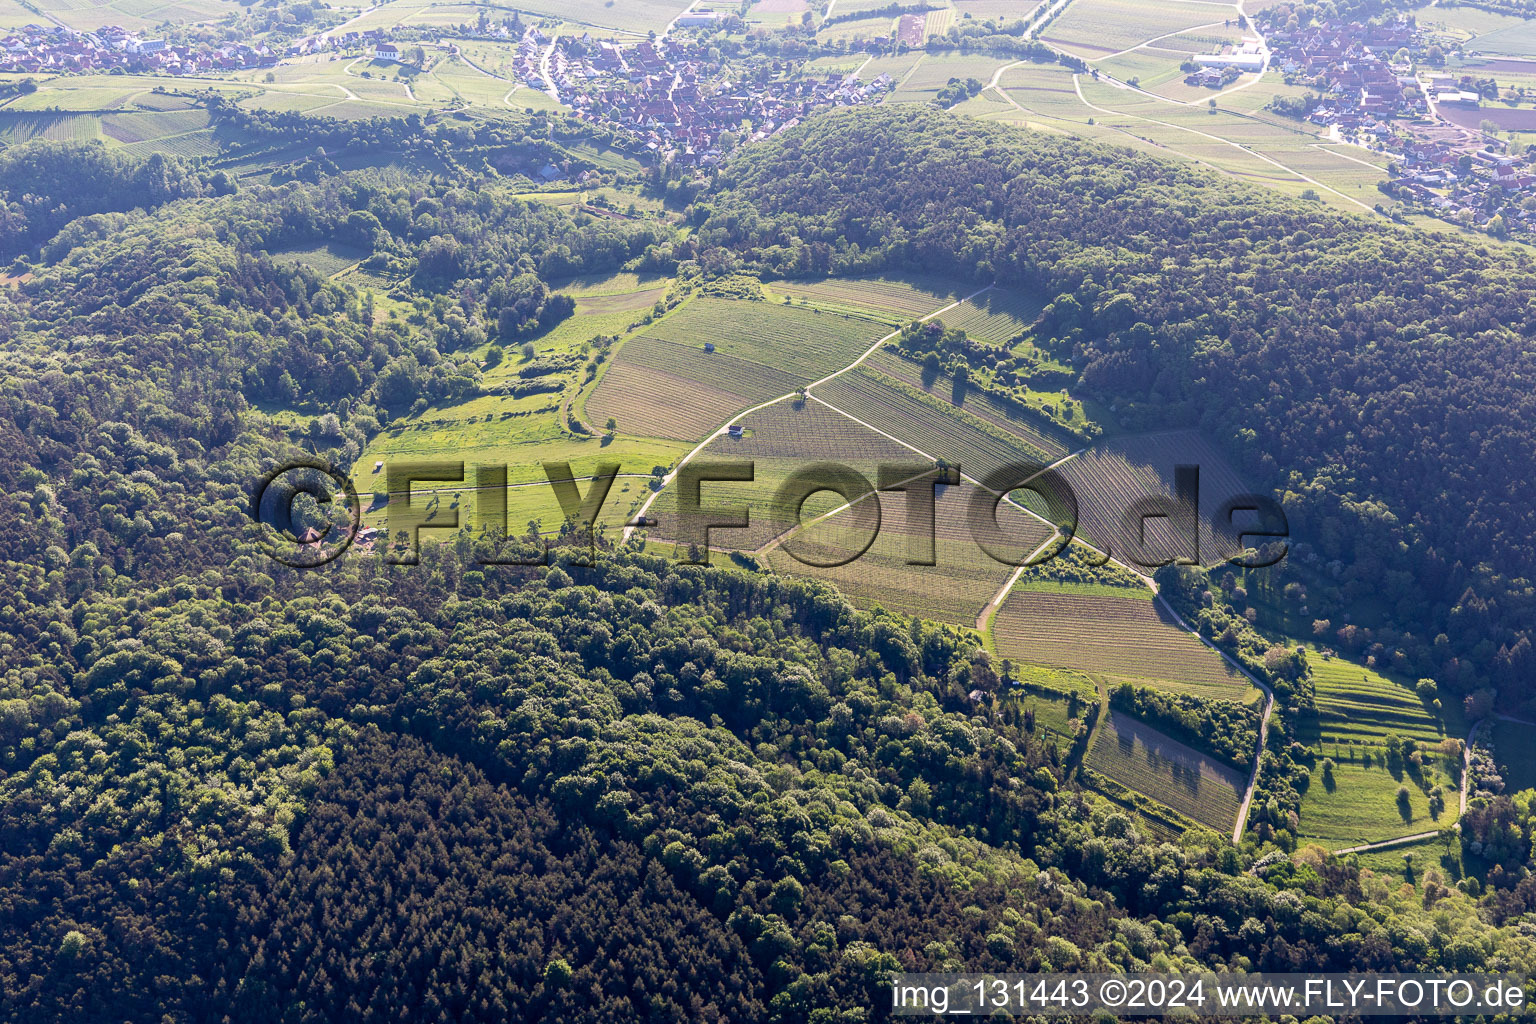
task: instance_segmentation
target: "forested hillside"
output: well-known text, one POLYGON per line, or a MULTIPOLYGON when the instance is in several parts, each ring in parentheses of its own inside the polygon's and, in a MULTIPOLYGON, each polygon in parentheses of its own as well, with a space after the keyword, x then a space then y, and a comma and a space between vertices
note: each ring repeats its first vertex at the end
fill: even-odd
POLYGON ((1297 543, 1287 572, 1313 590, 1316 617, 1341 627, 1363 598, 1381 603, 1385 618, 1337 639, 1341 646, 1413 675, 1434 676, 1462 693, 1492 681, 1529 700, 1536 659, 1530 634, 1536 608, 1529 581, 1536 573, 1536 484, 1529 473, 1536 373, 1536 265, 1523 253, 1410 232, 1237 186, 1186 167, 1038 133, 1023 133, 916 108, 835 111, 740 155, 694 209, 700 247, 722 249, 747 266, 790 276, 840 271, 941 267, 976 279, 1026 282, 1054 294, 1036 338, 1078 370, 1080 390, 1114 404, 1125 427, 1196 426, 1230 443, 1232 457, 1281 496, 1297 543))
MULTIPOLYGON (((23 250, 0 295, 0 891, 0 1019, 19 1021, 815 1021, 884 1019, 893 970, 1380 969, 1536 970, 1530 799, 1482 800, 1465 821, 1469 861, 1489 882, 1434 873, 1413 888, 1272 829, 1237 844, 1204 829, 1155 834, 1134 809, 1089 791, 1069 735, 1083 735, 1077 702, 1061 733, 1036 724, 1013 666, 969 630, 855 607, 830 587, 781 575, 683 564, 635 542, 557 546, 549 568, 481 564, 493 536, 424 544, 419 565, 395 565, 361 548, 319 572, 297 572, 266 559, 246 507, 257 475, 298 454, 352 463, 380 431, 432 403, 482 394, 492 342, 515 346, 571 313, 562 276, 653 268, 715 274, 739 259, 783 272, 920 261, 1051 281, 1053 334, 1090 386, 1127 404, 1133 419, 1194 421, 1220 385, 1254 401, 1264 360, 1295 357, 1247 423, 1211 421, 1217 436, 1248 428, 1274 456, 1249 468, 1294 482, 1288 503, 1352 590, 1443 560, 1435 587, 1495 586, 1450 556, 1452 509, 1503 512, 1529 485, 1513 476, 1472 483, 1412 504, 1383 459, 1411 437, 1424 467, 1482 437, 1476 469, 1491 474, 1526 400, 1515 379, 1483 381, 1491 411, 1445 370, 1438 386, 1482 425, 1456 433, 1372 417, 1426 400, 1432 357, 1408 360, 1408 337, 1478 326, 1432 359, 1506 350, 1523 276, 1465 289, 1488 306, 1454 312, 1441 299, 1485 257, 1447 248, 1441 277, 1363 279, 1365 253, 1412 268, 1406 241, 1299 207, 1222 192, 1162 166, 907 113, 833 116, 745 153, 698 208, 698 238, 677 238, 652 219, 594 218, 523 200, 496 177, 314 169, 313 181, 215 183, 192 165, 157 168, 181 194, 109 195, 60 224, 52 215, 80 179, 34 171, 7 242, 23 250), (376 278, 364 289, 273 255, 340 239, 376 278), (1335 337, 1299 280, 1354 303, 1335 337), (1346 532, 1375 509, 1385 536, 1411 543, 1402 565, 1380 563, 1383 535, 1346 532), (1428 326, 1409 328, 1385 297, 1397 293, 1428 326), (1327 422, 1321 385, 1350 380, 1327 422), (1284 348, 1305 327, 1316 355, 1284 348), (1291 298, 1292 311, 1263 312, 1262 297, 1291 298)), ((1501 589, 1476 634, 1509 643, 1520 606, 1501 589)), ((1408 588, 1404 611, 1457 619, 1438 597, 1408 588)), ((68 166, 76 150, 44 146, 13 166, 68 166)), ((149 165, 111 165, 112 189, 138 189, 149 165)), ((1460 630, 1447 657, 1482 658, 1460 630)), ((1222 728, 1247 737, 1251 714, 1235 711, 1222 728)))

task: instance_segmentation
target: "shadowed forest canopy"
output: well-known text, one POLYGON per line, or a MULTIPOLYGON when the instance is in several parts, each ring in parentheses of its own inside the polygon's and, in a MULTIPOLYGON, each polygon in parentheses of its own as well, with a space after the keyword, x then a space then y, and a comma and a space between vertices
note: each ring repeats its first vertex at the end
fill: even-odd
MULTIPOLYGON (((740 1021, 821 1024, 885 1019, 895 970, 1536 970, 1531 795, 1473 798, 1464 834, 1489 881, 1429 874, 1418 889, 1299 842, 1281 728, 1269 729, 1260 826, 1242 841, 1146 815, 1146 802, 1093 791, 1079 761, 1094 705, 1074 690, 1061 723, 1037 725, 1021 672, 970 631, 853 606, 831 587, 783 575, 680 564, 634 542, 556 547, 552 566, 484 565, 493 543, 528 554, 532 540, 455 534, 402 567, 360 547, 318 572, 293 572, 265 556, 247 513, 253 479, 296 455, 354 464, 385 425, 435 404, 484 396, 483 350, 571 314, 565 276, 751 264, 782 275, 911 266, 1046 284, 1054 297, 1037 332, 1133 424, 1202 424, 1286 494, 1295 522, 1343 591, 1379 588, 1456 639, 1397 638, 1455 664, 1514 665, 1521 584, 1479 567, 1478 538, 1517 568, 1529 561, 1528 410, 1527 267, 1454 242, 1426 243, 1130 156, 904 110, 828 117, 743 153, 694 210, 701 231, 686 239, 665 219, 594 218, 518 200, 506 179, 310 167, 312 180, 216 182, 195 165, 110 158, 65 174, 68 146, 7 155, 28 193, 7 191, 6 243, 26 252, 0 304, 0 1014, 28 1021, 740 1021), (310 270, 288 255, 335 242, 355 252, 361 285, 310 270)), ((1120 700, 1182 735, 1221 730, 1231 762, 1245 761, 1254 713, 1130 695, 1120 700)), ((1221 628, 1238 658, 1268 657, 1258 634, 1221 628)), ((1237 610, 1217 601, 1201 623, 1237 610)))
POLYGON ((1461 690, 1489 680, 1532 694, 1531 622, 1536 620, 1536 479, 1529 471, 1536 417, 1536 266, 1525 252, 1420 233, 1290 200, 1185 167, 1115 149, 906 107, 832 111, 739 155, 723 173, 719 189, 695 206, 700 246, 724 247, 749 266, 786 276, 892 268, 942 268, 983 281, 1028 282, 1054 295, 1037 333, 1078 371, 1079 390, 1114 404, 1125 427, 1197 426, 1227 443, 1248 472, 1281 495, 1297 543, 1291 568, 1338 585, 1340 611, 1365 596, 1382 602, 1398 628, 1377 630, 1382 655, 1401 669, 1438 677, 1461 690))

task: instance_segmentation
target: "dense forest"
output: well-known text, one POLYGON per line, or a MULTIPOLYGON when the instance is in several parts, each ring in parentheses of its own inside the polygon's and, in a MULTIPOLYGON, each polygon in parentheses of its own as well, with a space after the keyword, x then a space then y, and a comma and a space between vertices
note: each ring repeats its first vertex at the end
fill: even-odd
MULTIPOLYGON (((140 162, 49 144, 0 158, 27 178, 5 194, 15 287, 0 290, 0 527, 7 589, 0 607, 0 1017, 17 1021, 861 1021, 885 1014, 884 981, 900 968, 1054 970, 1185 968, 1536 970, 1531 801, 1498 796, 1468 812, 1466 848, 1490 881, 1403 887, 1312 847, 1286 853, 1196 829, 1162 841, 1131 814, 1086 791, 1068 748, 1009 709, 1007 672, 970 632, 852 606, 829 586, 725 567, 684 566, 633 543, 582 565, 558 549, 552 567, 482 566, 467 534, 402 567, 362 552, 307 574, 268 561, 245 511, 251 480, 301 452, 349 463, 388 418, 481 387, 473 350, 492 337, 514 339, 570 311, 550 282, 575 271, 749 263, 780 273, 921 263, 1051 283, 1054 342, 1092 386, 1146 422, 1201 422, 1203 408, 1244 410, 1204 425, 1276 454, 1249 467, 1279 481, 1348 593, 1441 565, 1399 610, 1463 624, 1443 657, 1492 673, 1499 662, 1470 636, 1513 647, 1521 608, 1510 579, 1467 559, 1452 516, 1481 517, 1515 559, 1524 519, 1499 517, 1524 491, 1511 455, 1522 355, 1509 349, 1526 278, 1468 247, 1418 250, 1412 240, 1106 150, 1078 148, 907 111, 821 117, 780 141, 747 149, 696 209, 697 239, 661 237, 654 223, 597 221, 518 201, 494 178, 312 168, 312 180, 221 182, 180 161, 140 162), (338 239, 364 250, 378 271, 411 282, 407 314, 377 316, 368 294, 267 254, 338 239), (1411 503, 1387 459, 1438 469, 1478 438, 1471 468, 1411 503), (1435 421, 1390 418, 1454 394, 1435 421), (1508 377, 1477 376, 1496 354, 1508 377), (146 176, 178 185, 140 195, 146 176)), ((1212 608, 1208 623, 1241 652, 1252 638, 1212 608)), ((1071 557, 1041 575, 1076 580, 1089 570, 1071 557)))
POLYGON ((1297 542, 1284 570, 1307 585, 1333 621, 1366 602, 1380 606, 1379 619, 1338 638, 1342 647, 1413 675, 1433 676, 1460 693, 1491 683, 1532 699, 1536 492, 1528 466, 1536 404, 1528 382, 1536 377, 1536 266, 1527 254, 1410 231, 1292 201, 1132 153, 906 107, 836 111, 741 154, 693 209, 701 248, 762 272, 787 276, 883 269, 946 269, 961 277, 1028 284, 1053 295, 1036 341, 1072 365, 1081 391, 1115 406, 1125 428, 1193 426, 1230 441, 1233 460, 1280 496, 1297 542))

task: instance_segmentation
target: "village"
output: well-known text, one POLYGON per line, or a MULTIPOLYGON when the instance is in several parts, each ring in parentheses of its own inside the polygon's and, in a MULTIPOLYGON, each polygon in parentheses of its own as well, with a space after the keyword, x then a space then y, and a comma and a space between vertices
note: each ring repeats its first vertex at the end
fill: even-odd
POLYGON ((1536 229, 1536 211, 1524 209, 1521 195, 1536 192, 1526 157, 1510 153, 1509 142, 1483 129, 1482 104, 1499 96, 1496 83, 1467 74, 1415 70, 1412 55, 1427 51, 1426 40, 1411 15, 1371 26, 1335 20, 1295 31, 1271 27, 1268 37, 1273 63, 1290 80, 1316 89, 1321 96, 1304 113, 1305 120, 1326 128, 1333 137, 1396 157, 1394 176, 1381 189, 1414 210, 1497 234, 1536 229))
POLYGON ((852 106, 876 101, 894 85, 887 75, 865 83, 855 74, 800 76, 795 61, 773 60, 753 69, 752 81, 711 59, 708 47, 687 38, 660 38, 626 46, 587 37, 561 37, 540 66, 535 58, 548 44, 538 29, 530 29, 520 49, 520 68, 530 84, 546 86, 578 116, 608 130, 629 134, 651 152, 686 165, 711 166, 737 142, 760 140, 794 125, 814 109, 827 106, 852 106))
POLYGON ((82 32, 59 26, 41 26, 33 24, 15 30, 0 40, 0 72, 57 74, 123 71, 177 75, 199 74, 274 66, 280 57, 264 46, 231 43, 216 47, 176 45, 161 39, 146 39, 117 26, 107 26, 92 32, 82 32))
MULTIPOLYGON (((515 44, 512 80, 547 93, 581 118, 627 139, 635 152, 648 152, 661 161, 696 167, 713 166, 739 142, 763 139, 795 124, 816 108, 874 103, 894 86, 888 75, 864 82, 855 74, 800 75, 800 63, 790 59, 759 60, 749 67, 735 67, 685 32, 626 44, 585 34, 554 37, 515 18, 494 23, 483 16, 478 22, 460 26, 453 36, 515 44)), ((282 59, 329 52, 359 55, 383 62, 404 62, 426 48, 462 56, 457 44, 407 34, 401 39, 379 30, 316 33, 296 41, 281 54, 262 46, 187 47, 140 37, 113 25, 88 34, 63 28, 29 25, 0 40, 0 71, 54 74, 123 71, 185 76, 274 66, 282 59)), ((708 13, 678 19, 684 30, 708 13)))

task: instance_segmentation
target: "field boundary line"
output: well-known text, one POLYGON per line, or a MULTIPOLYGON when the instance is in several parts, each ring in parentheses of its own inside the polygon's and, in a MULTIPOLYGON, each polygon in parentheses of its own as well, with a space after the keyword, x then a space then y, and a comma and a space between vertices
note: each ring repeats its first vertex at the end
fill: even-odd
MULTIPOLYGON (((662 485, 649 496, 624 530, 623 540, 628 541, 637 527, 634 523, 643 517, 658 496, 675 478, 678 472, 716 438, 726 433, 730 425, 755 412, 800 394, 798 390, 773 398, 731 415, 684 456, 663 478, 662 485)), ((802 388, 809 398, 811 389, 827 382, 860 365, 889 340, 899 335, 904 328, 898 327, 877 340, 853 362, 802 388)), ((994 286, 989 284, 966 297, 952 302, 921 317, 918 322, 926 321, 982 294, 994 286)))
MULTIPOLYGON (((1187 132, 1237 149, 1300 179, 1327 191, 1371 214, 1377 213, 1373 208, 1301 172, 1289 167, 1270 157, 1251 148, 1227 139, 1189 127, 1130 112, 1115 111, 1100 107, 1087 100, 1081 90, 1080 75, 1074 72, 1073 77, 1074 87, 1080 100, 1091 109, 1107 115, 1131 118, 1187 132)), ((1224 170, 1230 177, 1238 177, 1224 170)))
MULTIPOLYGON (((1225 27, 1227 23, 1210 22, 1206 24, 1176 31, 1153 37, 1137 45, 1106 56, 1095 60, 1111 60, 1135 51, 1149 47, 1162 40, 1175 36, 1220 26, 1225 27)), ((1203 2, 1203 0, 1186 0, 1186 2, 1203 2)), ((1185 52, 1169 50, 1170 53, 1180 53, 1185 52)), ((1234 5, 1220 5, 1224 6, 1236 6, 1234 5)))
MULTIPOLYGON (((1485 725, 1497 719, 1535 727, 1536 724, 1506 715, 1495 715, 1475 722, 1470 728, 1463 745, 1462 756, 1462 773, 1459 795, 1459 816, 1465 814, 1469 797, 1471 754, 1478 732, 1485 725)), ((1395 847, 1437 837, 1442 830, 1432 831, 1334 850, 1333 855, 1342 855, 1395 847)), ((1459 831, 1460 820, 1449 826, 1459 831)))
MULTIPOLYGON (((929 461, 938 462, 934 457, 911 444, 861 419, 855 415, 807 391, 807 398, 818 403, 892 442, 902 446, 929 461)), ((753 553, 766 553, 799 530, 825 520, 851 507, 856 502, 846 502, 841 506, 822 514, 810 522, 790 529, 770 541, 753 553)), ((1079 454, 1081 450, 1070 454, 1038 470, 1018 484, 1021 486, 1079 454)), ((1005 495, 1003 499, 1026 514, 1055 529, 1054 525, 1005 495)), ((980 481, 961 472, 960 479, 986 489, 980 481)), ((1052 537, 1030 554, 1031 558, 1060 535, 1057 529, 1052 537)), ((856 501, 862 501, 870 495, 861 495, 856 501)))
POLYGON ((1247 824, 1253 799, 1255 795, 1263 754, 1266 747, 1269 727, 1275 705, 1273 690, 1210 640, 1191 627, 1161 593, 1155 581, 1149 577, 1142 576, 1157 599, 1180 626, 1193 635, 1204 645, 1217 653, 1221 658, 1254 684, 1266 695, 1266 705, 1261 719, 1257 746, 1254 756, 1252 769, 1244 797, 1240 805, 1232 837, 1234 844, 1240 843, 1247 824))
MULTIPOLYGON (((976 630, 985 636, 991 628, 992 622, 1004 601, 1011 592, 1029 564, 1051 544, 1059 540, 1062 535, 1059 529, 1027 556, 1025 564, 1017 566, 1014 571, 978 616, 976 630)), ((1079 453, 1073 453, 1060 461, 1065 462, 1079 453)))

